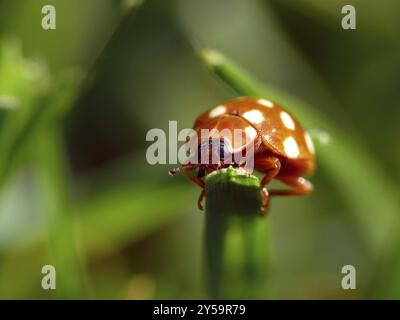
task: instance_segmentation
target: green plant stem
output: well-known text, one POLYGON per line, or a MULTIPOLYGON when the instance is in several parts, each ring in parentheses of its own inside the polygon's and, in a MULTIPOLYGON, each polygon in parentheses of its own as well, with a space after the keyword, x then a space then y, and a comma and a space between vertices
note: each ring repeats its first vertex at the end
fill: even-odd
POLYGON ((261 201, 259 191, 260 186, 258 178, 254 176, 246 174, 240 170, 231 168, 219 170, 207 176, 205 180, 206 202, 205 210, 206 214, 205 241, 206 260, 208 277, 208 286, 211 298, 220 298, 223 285, 224 271, 225 263, 230 263, 225 258, 225 243, 233 218, 238 218, 239 224, 246 227, 242 229, 242 234, 245 245, 243 247, 243 252, 235 252, 236 255, 240 255, 245 262, 243 271, 245 275, 250 275, 254 272, 257 265, 257 256, 254 251, 253 246, 255 246, 252 226, 260 215, 260 211, 261 201))

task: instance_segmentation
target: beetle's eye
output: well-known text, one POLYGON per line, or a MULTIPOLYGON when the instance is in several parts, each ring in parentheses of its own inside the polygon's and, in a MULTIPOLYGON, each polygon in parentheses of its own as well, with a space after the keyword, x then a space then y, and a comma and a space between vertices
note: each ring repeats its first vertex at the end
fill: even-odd
MULTIPOLYGON (((209 143, 206 141, 207 142, 203 142, 198 145, 197 154, 197 159, 199 164, 203 163, 202 162, 202 156, 203 152, 207 151, 208 147, 209 147, 209 143)), ((207 158, 203 156, 203 158, 204 158, 206 159, 207 158)))
POLYGON ((229 151, 226 145, 222 139, 220 142, 219 148, 220 152, 220 159, 224 159, 225 157, 229 152, 229 151))
POLYGON ((214 164, 224 160, 226 155, 229 155, 229 150, 223 139, 219 140, 211 140, 202 142, 198 145, 197 154, 198 163, 205 164, 212 163, 214 164))

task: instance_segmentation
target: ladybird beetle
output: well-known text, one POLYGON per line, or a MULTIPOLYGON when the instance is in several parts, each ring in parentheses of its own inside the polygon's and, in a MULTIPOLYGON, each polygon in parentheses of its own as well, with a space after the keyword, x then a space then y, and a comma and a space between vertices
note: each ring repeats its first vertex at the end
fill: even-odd
MULTIPOLYGON (((253 144, 254 160, 254 169, 264 174, 260 184, 260 192, 262 200, 261 212, 265 212, 268 205, 270 196, 281 195, 302 195, 313 191, 313 185, 303 177, 312 174, 315 168, 313 142, 308 132, 304 130, 295 117, 276 103, 263 98, 255 98, 245 97, 235 99, 215 107, 200 115, 196 120, 193 128, 197 133, 204 129, 212 130, 216 129, 217 135, 211 133, 206 138, 202 137, 197 146, 200 153, 205 150, 211 154, 211 149, 217 145, 219 148, 218 152, 222 155, 228 151, 237 152, 231 148, 231 138, 221 132, 233 131, 240 128, 248 140, 253 144), (267 190, 266 186, 273 179, 277 179, 291 188, 287 190, 267 190)), ((182 173, 202 188, 198 202, 198 206, 202 211, 202 204, 205 194, 203 177, 213 171, 232 165, 224 163, 222 159, 218 164, 187 163, 180 168, 169 171, 173 175, 181 169, 182 173), (192 170, 197 169, 197 174, 192 170)), ((234 167, 242 167, 242 163, 233 163, 234 167)), ((242 144, 239 149, 246 147, 242 144)))

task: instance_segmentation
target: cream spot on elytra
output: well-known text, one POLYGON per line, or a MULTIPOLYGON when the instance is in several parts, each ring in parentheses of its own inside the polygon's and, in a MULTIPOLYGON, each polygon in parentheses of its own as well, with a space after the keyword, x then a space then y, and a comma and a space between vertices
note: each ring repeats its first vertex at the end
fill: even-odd
POLYGON ((290 158, 295 158, 299 156, 299 148, 297 143, 293 137, 289 137, 285 139, 283 143, 285 154, 290 158))
POLYGON ((304 136, 308 150, 313 154, 315 153, 315 148, 311 137, 309 133, 305 131, 304 136))
POLYGON ((224 105, 220 105, 214 108, 209 112, 209 116, 210 118, 214 118, 219 116, 225 113, 226 111, 226 107, 224 105))
POLYGON ((280 117, 285 127, 291 130, 294 130, 295 128, 295 124, 292 118, 287 112, 283 111, 280 113, 280 117))
POLYGON ((244 131, 245 131, 246 136, 251 140, 255 138, 257 135, 257 131, 251 126, 247 126, 249 127, 246 127, 244 131))
POLYGON ((252 123, 258 124, 262 122, 264 119, 263 113, 258 110, 253 110, 245 112, 242 116, 246 119, 252 123))
POLYGON ((258 104, 259 104, 269 108, 272 108, 274 106, 272 102, 268 100, 264 99, 259 99, 257 100, 258 104))

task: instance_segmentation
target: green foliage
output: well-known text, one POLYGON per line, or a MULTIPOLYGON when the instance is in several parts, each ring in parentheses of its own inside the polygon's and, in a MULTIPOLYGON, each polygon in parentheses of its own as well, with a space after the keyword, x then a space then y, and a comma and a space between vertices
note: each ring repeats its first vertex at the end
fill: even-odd
POLYGON ((98 194, 94 197, 73 207, 74 215, 79 216, 78 228, 81 235, 82 244, 88 256, 99 254, 103 255, 112 252, 125 245, 155 231, 162 226, 171 222, 184 212, 185 200, 191 198, 195 195, 183 186, 177 185, 178 186, 163 185, 155 186, 151 184, 146 185, 142 183, 138 184, 134 182, 128 185, 115 188, 111 190, 106 190, 98 194), (165 188, 169 189, 170 193, 165 193, 165 188), (146 210, 151 203, 151 211, 146 210))
POLYGON ((29 132, 29 128, 34 125, 42 111, 42 106, 38 103, 41 97, 48 92, 49 86, 49 76, 44 65, 38 62, 24 60, 19 43, 15 40, 11 39, 0 41, 0 137, 0 185, 4 183, 7 175, 11 172, 20 148, 24 143, 29 132))

